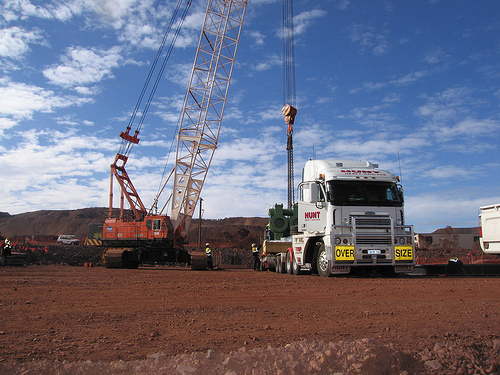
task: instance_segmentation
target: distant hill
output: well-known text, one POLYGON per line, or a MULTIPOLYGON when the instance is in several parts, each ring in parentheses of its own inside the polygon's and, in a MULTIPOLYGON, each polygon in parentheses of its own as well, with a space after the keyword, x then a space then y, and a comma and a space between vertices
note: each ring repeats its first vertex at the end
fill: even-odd
MULTIPOLYGON (((89 223, 102 223, 108 217, 108 208, 99 207, 74 210, 45 210, 12 215, 5 212, 0 212, 0 235, 9 237, 53 236, 61 234, 73 234, 82 239, 87 237, 89 223)), ((207 242, 212 241, 235 244, 254 242, 263 234, 268 219, 255 217, 234 217, 236 218, 213 219, 203 219, 202 224, 202 241, 207 242)), ((197 242, 198 236, 198 219, 193 219, 189 233, 190 242, 197 242)))

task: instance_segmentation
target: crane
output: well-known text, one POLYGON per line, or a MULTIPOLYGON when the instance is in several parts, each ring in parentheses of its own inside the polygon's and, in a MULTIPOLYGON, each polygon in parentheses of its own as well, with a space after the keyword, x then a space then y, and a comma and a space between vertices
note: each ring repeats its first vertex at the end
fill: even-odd
MULTIPOLYGON (((159 191, 150 209, 146 209, 125 168, 131 148, 140 141, 138 137, 143 118, 132 136, 131 126, 146 91, 144 87, 131 120, 125 132, 119 133, 123 143, 111 166, 109 214, 103 225, 102 244, 108 248, 105 253, 105 262, 108 267, 137 267, 140 263, 177 261, 182 262, 190 262, 191 255, 184 250, 182 245, 189 228, 194 211, 217 145, 220 130, 247 3, 247 0, 209 0, 187 91, 184 102, 177 138, 177 144, 175 165, 159 191), (118 181, 120 189, 120 212, 118 217, 113 217, 113 179, 118 181), (172 192, 158 213, 157 210, 163 192, 172 183, 172 192), (133 217, 125 217, 124 201, 128 202, 133 217), (170 217, 165 213, 170 202, 171 208, 170 217)), ((174 43, 191 2, 189 0, 182 14, 173 38, 165 37, 153 65, 156 65, 166 40, 170 40, 174 43)), ((159 81, 157 78, 145 107, 146 113, 159 81)), ((165 60, 160 69, 162 74, 173 44, 171 44, 165 60)), ((179 0, 173 17, 175 17, 183 1, 179 0)), ((150 70, 145 86, 149 83, 152 74, 150 70)), ((171 21, 167 33, 175 22, 171 21)), ((195 267, 200 267, 199 261, 195 267)))

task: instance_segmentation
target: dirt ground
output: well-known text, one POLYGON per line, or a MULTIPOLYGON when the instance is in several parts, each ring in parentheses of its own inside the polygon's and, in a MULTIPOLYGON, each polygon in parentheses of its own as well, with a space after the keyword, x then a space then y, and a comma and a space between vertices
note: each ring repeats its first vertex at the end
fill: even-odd
MULTIPOLYGON (((270 373, 318 373, 327 369, 325 359, 336 358, 332 368, 341 373, 366 373, 368 357, 391 362, 371 373, 477 373, 498 373, 500 366, 500 278, 322 278, 318 276, 298 276, 240 269, 208 271, 192 271, 186 268, 148 267, 131 270, 61 266, 30 266, 0 268, 0 373, 42 373, 41 367, 65 366, 66 373, 71 373, 69 363, 92 365, 98 363, 150 363, 157 367, 164 358, 176 358, 177 373, 209 373, 195 353, 204 353, 201 358, 207 361, 219 360, 222 373, 229 373, 231 362, 219 356, 242 353, 253 361, 271 349, 275 350, 270 373), (302 356, 312 353, 305 368, 288 361, 281 368, 275 356, 296 356, 285 351, 294 349, 302 356), (196 359, 198 366, 179 367, 187 354, 196 359), (352 357, 361 350, 365 360, 352 357), (351 364, 340 361, 351 355, 351 364), (387 366, 395 371, 384 370, 387 366)), ((261 373, 247 366, 243 372, 233 369, 234 373, 261 373)), ((120 373, 115 366, 109 373, 120 373)))

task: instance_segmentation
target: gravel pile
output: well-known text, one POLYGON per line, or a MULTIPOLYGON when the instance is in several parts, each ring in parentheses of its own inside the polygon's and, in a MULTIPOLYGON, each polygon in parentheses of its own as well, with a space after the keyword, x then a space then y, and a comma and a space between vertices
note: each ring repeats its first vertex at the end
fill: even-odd
POLYGON ((405 353, 390 346, 379 345, 370 339, 347 342, 330 343, 310 341, 295 342, 279 348, 261 348, 250 350, 243 348, 228 354, 221 354, 211 350, 207 352, 198 352, 170 357, 160 353, 149 355, 146 360, 128 362, 120 361, 107 363, 101 362, 36 361, 16 364, 0 363, 0 373, 7 375, 12 374, 151 374, 215 375, 266 374, 288 375, 299 374, 487 374, 498 374, 500 370, 500 339, 484 338, 457 339, 449 337, 446 341, 437 343, 432 348, 416 353, 405 353))

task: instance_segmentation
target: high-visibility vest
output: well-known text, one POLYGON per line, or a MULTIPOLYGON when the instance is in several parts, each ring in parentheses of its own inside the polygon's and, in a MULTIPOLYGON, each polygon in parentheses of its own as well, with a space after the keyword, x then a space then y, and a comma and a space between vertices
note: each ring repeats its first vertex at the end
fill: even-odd
POLYGON ((253 246, 255 247, 252 247, 252 252, 253 254, 258 253, 258 251, 257 247, 253 246))
POLYGON ((206 255, 211 255, 211 249, 208 247, 206 247, 205 252, 206 250, 206 255))

